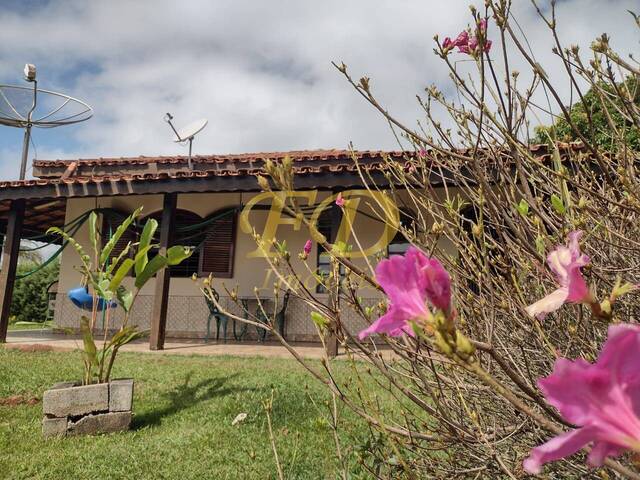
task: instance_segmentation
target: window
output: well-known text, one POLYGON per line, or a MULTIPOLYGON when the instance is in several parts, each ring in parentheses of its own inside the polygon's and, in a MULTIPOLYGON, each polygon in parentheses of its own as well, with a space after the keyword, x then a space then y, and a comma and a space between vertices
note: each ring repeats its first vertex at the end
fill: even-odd
POLYGON ((216 277, 223 278, 231 278, 233 274, 237 211, 233 209, 219 210, 205 219, 205 236, 200 254, 199 272, 204 275, 212 274, 216 277))
MULTIPOLYGON (((476 243, 473 233, 473 227, 477 224, 479 217, 477 208, 473 205, 470 205, 460 211, 461 222, 463 231, 467 236, 469 243, 476 243)), ((483 222, 484 231, 486 236, 497 243, 502 243, 501 233, 507 237, 511 236, 509 228, 503 225, 500 233, 493 222, 485 215, 483 222)), ((508 279, 509 270, 503 270, 495 260, 496 250, 488 249, 486 252, 489 271, 492 276, 503 276, 508 279)), ((479 275, 484 271, 481 265, 477 265, 472 262, 479 259, 481 254, 470 259, 466 256, 464 252, 460 253, 460 261, 468 272, 478 272, 479 275)), ((473 293, 478 294, 480 290, 475 278, 470 273, 467 283, 469 288, 473 293)), ((477 251, 482 253, 482 250, 477 251)))
MULTIPOLYGON (((178 265, 170 266, 171 277, 190 277, 195 273, 202 275, 212 274, 220 278, 231 278, 233 274, 237 213, 236 208, 227 208, 215 212, 204 219, 195 213, 187 210, 176 210, 174 235, 172 245, 181 245, 190 247, 194 249, 193 254, 178 265)), ((158 244, 160 236, 162 211, 151 214, 147 218, 155 218, 159 224, 153 241, 158 244)), ((158 252, 152 249, 149 254, 150 258, 158 252)), ((143 226, 146 219, 141 222, 143 226)))
MULTIPOLYGON (((411 244, 399 228, 396 234, 387 247, 387 256, 396 255, 403 255, 407 251, 411 244)), ((407 210, 400 210, 400 225, 402 229, 415 232, 415 220, 414 222, 415 215, 411 212, 407 210)))
MULTIPOLYGON (((341 211, 331 206, 324 210, 318 217, 317 228, 320 233, 330 242, 334 240, 333 235, 338 232, 333 232, 333 225, 339 225, 339 221, 334 221, 334 215, 341 216, 341 211)), ((331 255, 322 246, 318 245, 317 252, 317 271, 320 276, 324 278, 328 277, 331 271, 331 255)), ((316 293, 327 293, 327 289, 322 284, 317 284, 316 289, 316 293)), ((341 264, 339 268, 339 272, 342 277, 345 273, 345 267, 341 264)))

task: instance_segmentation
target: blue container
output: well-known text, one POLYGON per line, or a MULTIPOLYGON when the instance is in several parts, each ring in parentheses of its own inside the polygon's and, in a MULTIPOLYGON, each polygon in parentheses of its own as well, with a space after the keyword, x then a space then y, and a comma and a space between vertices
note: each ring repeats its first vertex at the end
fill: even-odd
MULTIPOLYGON (((92 311, 93 307, 93 296, 88 291, 87 287, 78 287, 68 291, 68 296, 72 303, 78 307, 85 310, 92 311)), ((108 303, 103 298, 99 298, 98 300, 97 311, 104 311, 108 303)), ((113 301, 109 302, 109 307, 113 308, 117 307, 117 303, 113 301)))

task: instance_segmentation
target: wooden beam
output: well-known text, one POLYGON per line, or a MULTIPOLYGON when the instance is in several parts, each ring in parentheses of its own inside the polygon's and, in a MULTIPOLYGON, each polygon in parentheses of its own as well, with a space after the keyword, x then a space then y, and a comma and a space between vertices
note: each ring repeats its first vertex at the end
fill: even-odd
MULTIPOLYGON (((218 175, 212 174, 200 176, 195 175, 172 178, 161 177, 157 179, 135 179, 121 178, 108 181, 86 180, 87 181, 66 183, 54 182, 48 183, 4 186, 0 181, 0 201, 19 199, 23 198, 30 199, 98 197, 128 195, 140 195, 174 193, 250 192, 261 192, 254 173, 239 172, 239 175, 218 175)), ((302 173, 294 176, 294 188, 299 190, 316 189, 322 191, 328 191, 333 187, 344 189, 364 187, 362 180, 358 172, 325 172, 323 173, 302 173)), ((373 171, 371 175, 371 184, 381 187, 388 186, 389 182, 382 172, 373 171)), ((442 184, 442 177, 432 172, 432 185, 442 184)))
MULTIPOLYGON (((151 322, 150 347, 151 350, 164 350, 170 279, 170 271, 168 267, 157 273, 155 279, 155 289, 153 310, 151 322)), ((160 225, 160 241, 159 254, 166 255, 167 249, 172 245, 174 234, 174 229, 177 201, 177 193, 165 193, 163 203, 163 210, 160 225)))
POLYGON ((12 201, 12 204, 7 223, 7 230, 5 238, 4 246, 2 250, 2 265, 0 273, 0 343, 6 342, 6 338, 9 320, 11 303, 17 267, 22 229, 26 203, 24 199, 12 201))

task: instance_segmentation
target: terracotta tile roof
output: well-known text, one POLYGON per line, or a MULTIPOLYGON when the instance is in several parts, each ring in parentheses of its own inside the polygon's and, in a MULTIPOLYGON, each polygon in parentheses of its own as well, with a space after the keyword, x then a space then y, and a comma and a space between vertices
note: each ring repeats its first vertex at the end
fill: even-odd
MULTIPOLYGON (((61 160, 33 160, 33 173, 38 178, 19 181, 0 181, 0 197, 9 196, 2 194, 2 190, 13 189, 35 188, 47 186, 56 191, 55 196, 62 196, 62 190, 87 188, 92 183, 92 188, 107 189, 109 185, 115 190, 127 193, 116 185, 144 182, 159 182, 170 180, 206 179, 216 177, 230 178, 251 177, 263 173, 264 162, 268 159, 278 161, 288 156, 292 158, 295 173, 302 176, 306 175, 344 173, 357 177, 357 168, 353 161, 355 155, 361 168, 380 171, 384 169, 384 156, 401 160, 416 154, 412 152, 392 151, 355 151, 331 149, 328 150, 309 150, 282 152, 268 152, 220 155, 200 155, 192 157, 193 169, 188 169, 188 160, 186 156, 150 156, 61 160)), ((546 145, 536 145, 530 147, 533 154, 544 156, 549 153, 546 145)), ((563 144, 559 146, 563 150, 581 150, 582 146, 574 144, 563 144)), ((331 187, 332 177, 328 176, 317 187, 331 187)), ((468 154, 468 150, 461 150, 456 153, 468 154)))
MULTIPOLYGON (((237 164, 243 164, 262 163, 265 159, 276 160, 281 160, 288 156, 295 162, 334 160, 351 160, 352 154, 359 158, 372 157, 381 158, 382 154, 397 157, 402 156, 404 152, 398 151, 354 151, 334 149, 326 150, 309 150, 278 152, 265 152, 234 154, 198 155, 192 156, 192 163, 197 164, 224 164, 228 162, 233 162, 237 164)), ((186 165, 188 160, 186 156, 139 156, 137 157, 123 157, 63 160, 33 160, 34 167, 52 166, 65 167, 72 163, 78 163, 78 167, 87 166, 111 166, 157 164, 182 164, 186 165)))
POLYGON ((383 165, 383 155, 401 159, 405 152, 362 151, 334 150, 316 150, 218 155, 201 155, 192 157, 193 169, 188 169, 188 160, 186 156, 170 156, 105 158, 62 160, 34 160, 33 165, 36 178, 22 181, 0 181, 0 189, 14 187, 24 187, 42 185, 123 182, 152 181, 157 180, 191 178, 253 176, 264 173, 263 167, 266 160, 280 161, 287 156, 292 157, 295 174, 354 172, 357 170, 353 160, 354 155, 364 169, 379 168, 383 165))

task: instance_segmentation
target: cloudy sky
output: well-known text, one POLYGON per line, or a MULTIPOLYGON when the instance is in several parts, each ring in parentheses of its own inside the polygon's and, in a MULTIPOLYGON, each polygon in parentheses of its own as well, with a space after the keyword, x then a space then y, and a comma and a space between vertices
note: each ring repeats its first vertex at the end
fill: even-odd
MULTIPOLYGON (((325 0, 318 2, 295 0, 135 0, 3 0, 0 6, 0 83, 24 84, 20 76, 25 62, 36 63, 41 88, 59 90, 82 99, 94 106, 94 117, 82 125, 35 131, 30 156, 43 159, 106 156, 184 154, 187 149, 172 142, 172 133, 162 119, 165 112, 171 112, 179 126, 199 117, 208 117, 209 125, 195 140, 195 153, 228 153, 346 147, 350 141, 359 149, 393 149, 396 145, 386 123, 351 89, 331 65, 331 61, 345 61, 354 76, 368 75, 381 99, 399 117, 413 123, 419 116, 414 95, 433 82, 447 90, 447 73, 433 53, 433 35, 454 35, 470 22, 468 0, 325 0)), ((564 40, 587 47, 594 37, 607 30, 624 51, 639 52, 638 34, 625 10, 638 8, 637 0, 562 0, 557 11, 564 40)), ((551 60, 549 36, 527 0, 514 0, 516 17, 538 57, 552 73, 558 66, 551 60)), ((0 178, 17 178, 22 131, 0 126, 0 178)))

